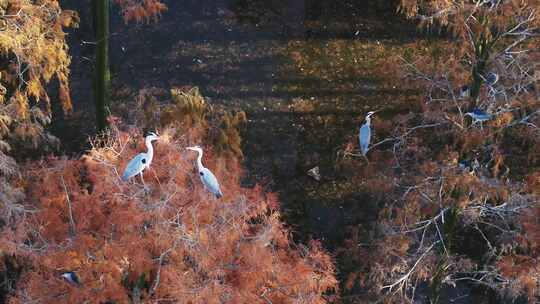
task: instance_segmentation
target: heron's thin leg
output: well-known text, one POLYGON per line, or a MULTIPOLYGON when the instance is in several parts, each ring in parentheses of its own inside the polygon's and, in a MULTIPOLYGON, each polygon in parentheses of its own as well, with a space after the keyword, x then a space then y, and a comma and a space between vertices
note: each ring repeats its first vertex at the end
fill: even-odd
POLYGON ((480 121, 481 130, 483 130, 483 123, 484 122, 480 121))
POLYGON ((146 186, 143 178, 143 171, 142 171, 138 174, 140 174, 140 176, 143 186, 146 186))
POLYGON ((152 172, 152 173, 160 188, 161 188, 161 184, 159 179, 154 170, 149 168, 149 171, 152 172))

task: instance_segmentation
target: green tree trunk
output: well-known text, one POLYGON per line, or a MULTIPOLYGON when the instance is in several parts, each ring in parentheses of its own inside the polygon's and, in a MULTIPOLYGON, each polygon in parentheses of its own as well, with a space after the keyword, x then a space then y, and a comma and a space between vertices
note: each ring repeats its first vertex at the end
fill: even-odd
POLYGON ((100 132, 104 131, 107 127, 107 115, 109 112, 110 73, 109 66, 108 52, 109 46, 109 18, 110 0, 93 0, 94 10, 94 20, 96 24, 94 26, 96 33, 96 63, 95 86, 95 101, 96 111, 97 131, 100 132))
POLYGON ((470 98, 469 111, 476 107, 481 87, 484 81, 482 77, 485 74, 487 59, 488 61, 490 48, 488 41, 482 37, 476 42, 475 49, 476 64, 473 68, 472 75, 472 82, 470 90, 470 98))
MULTIPOLYGON (((486 36, 483 32, 474 42, 476 62, 472 72, 472 83, 470 89, 470 96, 469 111, 472 111, 477 105, 481 87, 484 82, 482 75, 485 75, 487 65, 492 48, 500 37, 500 35, 495 32, 491 32, 491 35, 486 36)), ((489 20, 486 16, 482 18, 479 18, 479 22, 483 25, 486 31, 491 31, 488 26, 489 26, 489 20)))

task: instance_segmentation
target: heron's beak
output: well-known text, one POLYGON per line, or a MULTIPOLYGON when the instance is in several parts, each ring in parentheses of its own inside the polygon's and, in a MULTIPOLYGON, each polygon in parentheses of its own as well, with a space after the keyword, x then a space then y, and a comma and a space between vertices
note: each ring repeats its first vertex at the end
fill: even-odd
POLYGON ((380 111, 381 110, 376 110, 378 111, 369 111, 372 113, 368 113, 366 116, 366 117, 370 117, 376 113, 380 111))

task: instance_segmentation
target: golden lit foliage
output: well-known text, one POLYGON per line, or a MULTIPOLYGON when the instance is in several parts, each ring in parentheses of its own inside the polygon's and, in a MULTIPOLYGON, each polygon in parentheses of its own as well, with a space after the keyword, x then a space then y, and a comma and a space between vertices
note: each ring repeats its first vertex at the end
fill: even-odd
POLYGON ((3 59, 0 69, 0 153, 8 151, 10 147, 5 140, 9 132, 14 130, 10 137, 16 139, 31 140, 34 147, 43 135, 43 129, 41 125, 50 122, 50 97, 46 91, 46 85, 54 78, 58 80, 59 86, 58 101, 66 112, 72 109, 68 82, 70 58, 65 40, 64 27, 76 27, 79 21, 76 12, 61 9, 58 2, 54 0, 35 1, 23 0, 0 1, 0 55, 3 59))
POLYGON ((63 303, 148 302, 161 299, 176 303, 326 303, 322 293, 335 289, 337 284, 331 259, 315 241, 308 247, 294 245, 286 228, 280 223, 276 195, 264 192, 259 188, 249 189, 241 188, 239 180, 242 174, 239 163, 233 158, 219 158, 206 146, 204 164, 215 173, 224 191, 224 199, 216 200, 203 187, 196 172, 194 154, 185 151, 185 147, 198 142, 202 131, 192 129, 177 139, 172 136, 176 131, 167 129, 155 144, 156 155, 149 170, 145 171, 147 190, 135 182, 122 183, 119 175, 130 159, 143 148, 141 135, 123 133, 115 129, 109 138, 95 143, 95 148, 80 159, 56 159, 30 164, 26 169, 27 204, 36 210, 25 222, 27 234, 13 239, 26 245, 17 254, 28 259, 30 264, 17 284, 17 296, 10 298, 10 303, 26 303, 32 301, 63 303), (63 271, 76 271, 82 282, 81 286, 70 285, 59 276, 63 271))
POLYGON ((170 90, 170 96, 167 96, 167 100, 157 100, 165 95, 161 90, 155 88, 141 89, 136 98, 137 108, 142 108, 144 117, 140 119, 146 125, 151 128, 159 127, 162 128, 173 126, 179 132, 192 128, 198 128, 209 129, 207 139, 213 143, 216 153, 231 157, 242 157, 241 144, 241 129, 247 124, 247 118, 245 112, 239 111, 234 113, 223 110, 216 110, 208 103, 207 103, 197 87, 189 88, 174 88, 170 90))
POLYGON ((161 114, 161 125, 179 124, 187 128, 200 126, 201 127, 206 127, 206 115, 210 109, 204 98, 200 93, 198 87, 193 87, 186 91, 176 88, 171 89, 171 103, 164 108, 161 114))
POLYGON ((240 111, 233 114, 226 112, 220 117, 221 121, 217 129, 218 135, 214 139, 214 144, 217 153, 224 154, 222 153, 228 154, 233 157, 243 157, 241 142, 240 130, 247 122, 247 118, 245 112, 240 111))
POLYGON ((167 8, 165 4, 158 0, 114 0, 122 9, 122 14, 125 22, 127 23, 131 21, 134 21, 139 23, 145 21, 147 22, 152 20, 156 20, 167 8))

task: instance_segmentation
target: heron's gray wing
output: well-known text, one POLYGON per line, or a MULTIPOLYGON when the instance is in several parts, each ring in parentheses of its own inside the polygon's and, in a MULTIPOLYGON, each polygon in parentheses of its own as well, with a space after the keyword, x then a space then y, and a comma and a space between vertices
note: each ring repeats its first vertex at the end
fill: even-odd
POLYGON ((366 154, 369 148, 371 136, 371 130, 369 126, 365 124, 360 128, 359 136, 359 140, 360 148, 362 154, 366 154))
POLYGON ((205 168, 200 172, 199 172, 201 180, 207 189, 219 198, 219 197, 223 196, 222 195, 218 181, 214 174, 209 170, 209 169, 205 168))
POLYGON ((493 118, 493 116, 494 115, 490 114, 484 113, 486 114, 479 115, 478 119, 481 120, 485 121, 489 120, 493 118))
POLYGON ((130 178, 138 174, 145 168, 146 164, 146 153, 141 153, 137 155, 136 155, 127 165, 122 176, 122 180, 126 181, 130 178))

